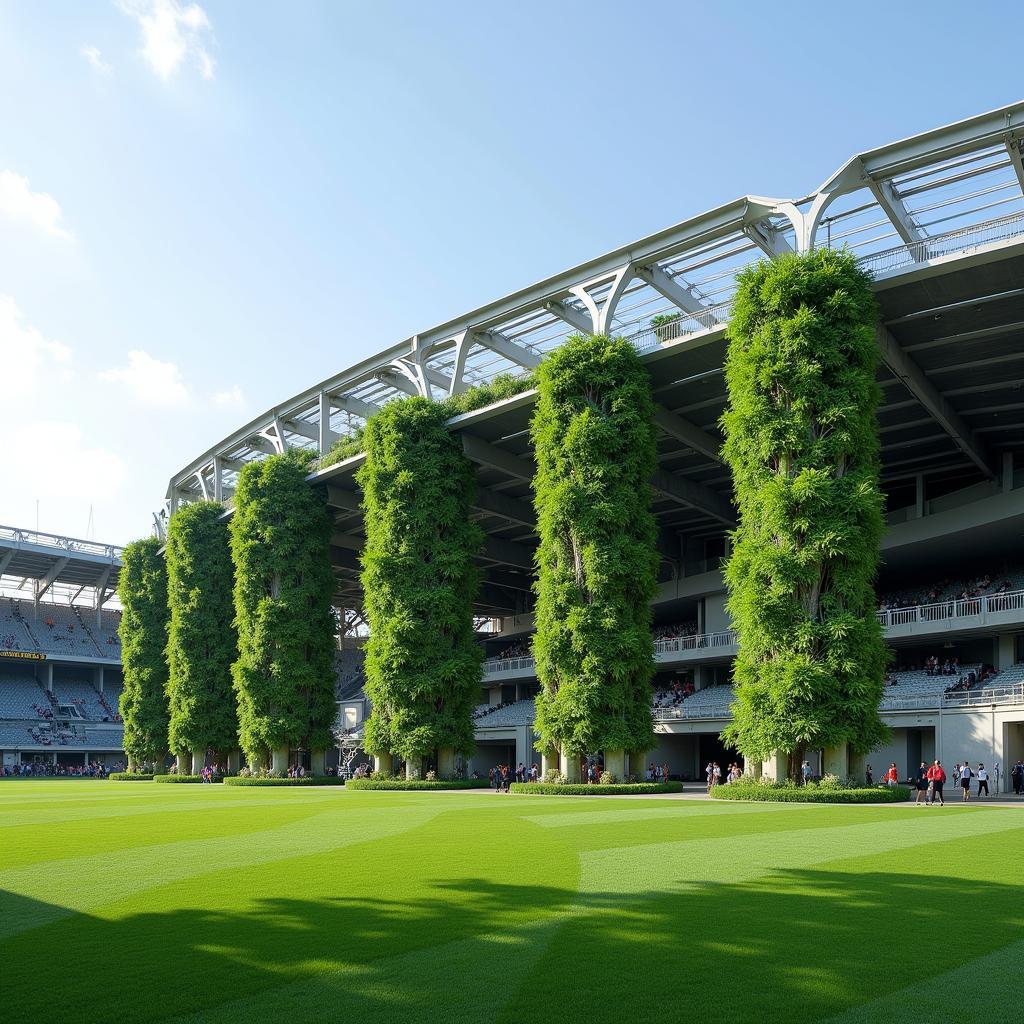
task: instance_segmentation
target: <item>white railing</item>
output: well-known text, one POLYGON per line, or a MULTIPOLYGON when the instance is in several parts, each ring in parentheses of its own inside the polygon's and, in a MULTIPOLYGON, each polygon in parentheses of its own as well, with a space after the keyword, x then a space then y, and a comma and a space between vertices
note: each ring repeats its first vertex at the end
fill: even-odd
POLYGON ((1014 684, 999 685, 973 690, 944 693, 942 699, 943 707, 966 707, 982 705, 1017 703, 1024 703, 1024 682, 1014 684))
POLYGON ((17 544, 31 544, 41 546, 58 548, 68 552, 98 555, 119 560, 123 557, 123 547, 63 536, 38 531, 34 531, 0 525, 0 539, 11 541, 17 544))
POLYGON ((704 331, 709 331, 721 326, 730 318, 732 310, 732 300, 695 312, 681 312, 672 319, 655 326, 649 326, 629 336, 629 340, 638 350, 643 351, 704 331))
POLYGON ((672 708, 653 708, 653 717, 656 722, 667 722, 685 719, 701 719, 726 720, 731 717, 731 713, 729 703, 722 707, 711 707, 696 705, 688 705, 685 701, 682 705, 672 708))
POLYGON ((514 671, 526 669, 533 669, 535 666, 535 658, 528 656, 508 659, 494 659, 485 661, 483 666, 485 674, 514 671))
POLYGON ((719 632, 684 636, 656 641, 654 645, 655 654, 661 654, 680 653, 686 651, 712 649, 727 647, 735 645, 737 641, 737 634, 733 629, 719 632))
POLYGON ((978 597, 945 601, 909 607, 881 610, 877 612, 878 621, 886 628, 914 623, 928 623, 943 622, 970 617, 986 616, 991 613, 998 613, 1024 610, 1024 589, 1000 594, 984 595, 978 597))
POLYGON ((876 275, 890 272, 953 254, 965 252, 978 247, 1024 235, 1024 213, 1016 213, 1011 215, 906 244, 864 257, 859 260, 860 266, 876 275))

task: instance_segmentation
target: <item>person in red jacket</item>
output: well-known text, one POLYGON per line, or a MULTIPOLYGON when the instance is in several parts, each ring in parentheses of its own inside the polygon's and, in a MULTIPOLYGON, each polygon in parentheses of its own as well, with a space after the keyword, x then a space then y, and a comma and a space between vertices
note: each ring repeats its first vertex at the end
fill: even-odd
POLYGON ((929 785, 931 789, 931 804, 937 798, 941 806, 944 806, 943 791, 943 786, 946 780, 946 774, 940 762, 937 758, 928 772, 929 785))

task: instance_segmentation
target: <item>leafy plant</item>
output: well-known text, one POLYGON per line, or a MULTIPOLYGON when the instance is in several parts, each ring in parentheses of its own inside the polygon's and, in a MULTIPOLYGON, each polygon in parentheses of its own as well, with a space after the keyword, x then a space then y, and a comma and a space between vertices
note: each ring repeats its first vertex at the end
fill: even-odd
POLYGON ((333 743, 331 729, 335 716, 334 619, 331 604, 334 586, 329 557, 331 521, 323 495, 308 486, 306 479, 312 457, 308 452, 294 449, 244 466, 239 476, 230 531, 235 576, 234 593, 239 655, 232 668, 238 710, 240 742, 251 765, 266 765, 271 750, 292 746, 313 750, 329 748, 333 743))
POLYGON ((237 637, 234 625, 233 578, 229 533, 220 503, 198 502, 178 509, 168 523, 166 554, 168 585, 169 622, 167 648, 170 749, 178 753, 235 750, 238 745, 238 725, 230 669, 237 655, 237 637))
POLYGON ((138 761, 153 761, 162 766, 168 749, 168 704, 166 690, 168 672, 165 656, 168 616, 166 567, 157 538, 146 538, 128 544, 124 551, 122 568, 119 575, 118 592, 123 608, 119 626, 123 671, 123 687, 119 703, 119 711, 124 724, 124 747, 132 767, 138 761))
POLYGON ((789 753, 789 775, 796 777, 807 749, 845 744, 862 753, 883 742, 887 732, 878 714, 886 655, 875 611, 874 581, 883 526, 879 468, 876 304, 868 279, 849 252, 821 249, 761 263, 741 273, 731 324, 726 370, 729 405, 722 419, 725 457, 732 470, 740 521, 725 574, 729 590, 728 610, 739 636, 733 721, 722 736, 751 760, 764 760, 777 751, 789 753))
POLYGON ((683 792, 683 784, 678 782, 666 783, 619 783, 611 785, 597 784, 512 783, 509 788, 511 793, 523 795, 584 796, 612 795, 619 796, 674 793, 683 792))
POLYGON ((415 773, 423 756, 444 747, 468 755, 474 750, 472 712, 478 700, 482 676, 482 651, 473 633, 473 605, 480 581, 475 559, 483 541, 482 531, 470 517, 476 484, 475 469, 463 455, 459 441, 446 428, 447 411, 444 405, 416 397, 391 402, 369 421, 365 435, 367 457, 356 478, 361 486, 366 538, 362 556, 362 582, 370 633, 365 649, 366 692, 373 706, 365 727, 364 748, 372 752, 399 754, 415 773))
POLYGON ((537 371, 538 398, 531 430, 537 465, 534 487, 538 526, 536 632, 532 643, 542 690, 537 696, 535 729, 540 735, 538 750, 554 745, 573 758, 599 750, 648 750, 652 745, 651 681, 654 671, 649 603, 655 591, 658 557, 650 484, 656 456, 650 381, 633 346, 621 338, 574 336, 544 359, 537 371))

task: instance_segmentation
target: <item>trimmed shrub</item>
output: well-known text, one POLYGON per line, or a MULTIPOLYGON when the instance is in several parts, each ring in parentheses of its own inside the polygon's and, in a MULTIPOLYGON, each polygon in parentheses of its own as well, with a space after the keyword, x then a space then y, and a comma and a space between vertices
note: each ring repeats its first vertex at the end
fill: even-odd
MULTIPOLYGON (((167 774, 155 777, 154 781, 167 784, 203 784, 203 779, 201 775, 187 775, 167 774)), ((222 777, 217 777, 212 780, 213 783, 219 783, 223 781, 222 777)))
POLYGON ((854 804, 903 802, 909 800, 911 791, 907 786, 847 787, 824 786, 811 783, 799 787, 790 780, 782 782, 743 780, 714 787, 711 794, 714 799, 743 801, 854 804))
POLYGON ((229 776, 222 779, 224 785, 239 786, 268 786, 272 787, 289 786, 345 786, 345 780, 337 776, 307 776, 300 778, 289 778, 229 776))
POLYGON ((510 784, 510 792, 518 794, 531 795, 581 796, 611 795, 620 796, 652 794, 679 793, 685 788, 681 782, 662 783, 581 784, 517 783, 510 784))
POLYGON ((350 779, 346 787, 355 790, 394 791, 455 790, 485 789, 491 787, 487 779, 426 780, 409 780, 393 778, 383 779, 350 779))
MULTIPOLYGON (((108 775, 107 779, 117 781, 152 781, 156 777, 152 774, 131 772, 116 772, 108 775)), ((167 779, 170 776, 160 776, 167 779)))

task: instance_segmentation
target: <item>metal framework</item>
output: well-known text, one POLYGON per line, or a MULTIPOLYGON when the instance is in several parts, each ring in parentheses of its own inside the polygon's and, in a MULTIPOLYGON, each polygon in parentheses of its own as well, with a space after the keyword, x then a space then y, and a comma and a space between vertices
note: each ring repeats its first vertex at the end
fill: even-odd
MULTIPOLYGON (((1018 103, 852 157, 813 194, 794 201, 747 196, 594 259, 395 344, 260 415, 172 476, 166 496, 171 513, 181 501, 229 498, 244 463, 297 445, 323 453, 393 397, 410 394, 441 398, 504 373, 525 373, 570 333, 612 331, 631 338, 641 351, 650 352, 702 333, 718 332, 727 319, 737 273, 758 258, 825 245, 845 245, 858 254, 881 282, 966 249, 1024 236, 1024 103, 1018 103), (677 313, 675 323, 652 329, 653 316, 677 313)), ((925 390, 910 358, 889 347, 886 361, 908 388, 936 409, 939 421, 973 462, 990 475, 996 471, 985 446, 941 412, 941 404, 925 390)), ((661 417, 660 427, 713 460, 717 458, 717 442, 698 433, 685 419, 661 417)))

